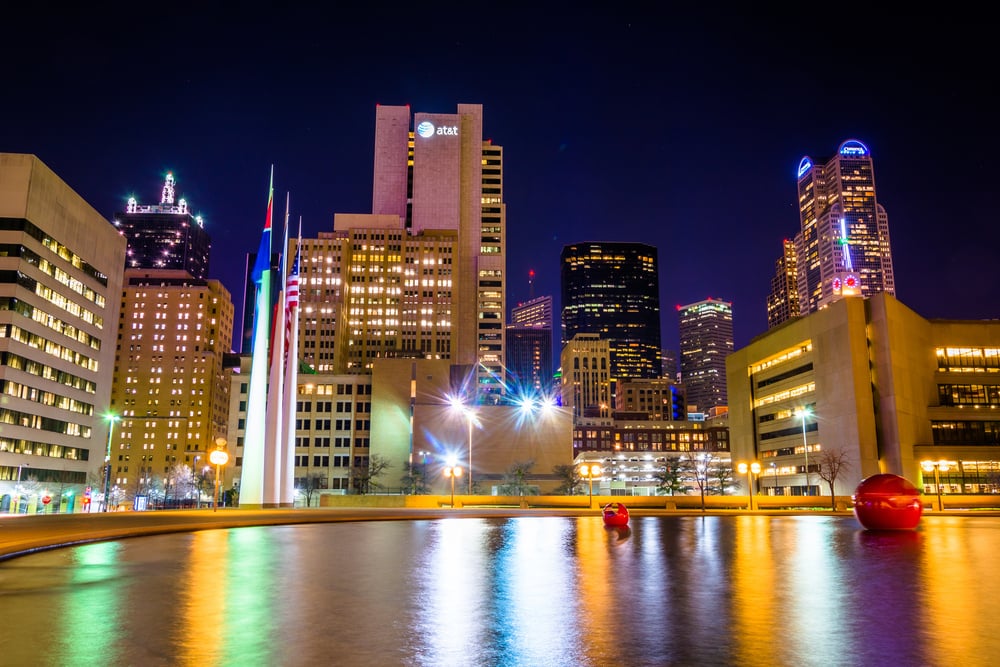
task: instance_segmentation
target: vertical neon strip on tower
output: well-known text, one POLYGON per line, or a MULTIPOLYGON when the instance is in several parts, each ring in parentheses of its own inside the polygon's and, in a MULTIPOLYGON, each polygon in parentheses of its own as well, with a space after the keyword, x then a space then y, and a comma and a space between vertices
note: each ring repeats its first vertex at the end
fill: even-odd
POLYGON ((265 224, 251 276, 256 289, 249 389, 248 395, 239 501, 241 507, 261 507, 263 498, 263 470, 268 362, 268 345, 270 334, 271 292, 270 283, 271 229, 273 202, 273 165, 270 180, 265 224))

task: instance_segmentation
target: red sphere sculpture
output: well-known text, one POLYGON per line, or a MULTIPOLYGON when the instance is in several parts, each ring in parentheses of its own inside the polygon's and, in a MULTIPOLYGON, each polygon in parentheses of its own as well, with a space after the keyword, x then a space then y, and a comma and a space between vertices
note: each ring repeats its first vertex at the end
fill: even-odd
POLYGON ((627 507, 621 503, 610 503, 604 506, 602 512, 605 526, 624 526, 628 524, 629 518, 629 513, 627 507))
POLYGON ((913 530, 919 522, 923 509, 920 491, 911 483, 903 477, 893 474, 876 474, 863 480, 858 486, 853 497, 855 515, 862 525, 869 530, 913 530))

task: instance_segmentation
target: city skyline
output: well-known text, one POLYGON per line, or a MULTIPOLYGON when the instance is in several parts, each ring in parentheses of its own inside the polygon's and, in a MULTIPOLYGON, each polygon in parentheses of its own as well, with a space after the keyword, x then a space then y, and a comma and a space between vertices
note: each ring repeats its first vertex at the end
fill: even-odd
POLYGON ((9 99, 17 101, 0 112, 0 151, 34 153, 109 221, 131 195, 153 202, 168 170, 212 238, 211 278, 222 280, 240 311, 246 254, 255 250, 266 207, 268 172, 275 165, 276 223, 284 219, 283 198, 288 192, 293 222, 302 216, 304 236, 333 229, 333 214, 370 212, 375 107, 408 103, 413 110, 449 114, 458 103, 483 104, 483 135, 505 148, 504 192, 508 208, 507 307, 541 295, 559 298, 559 255, 565 245, 591 241, 647 243, 659 249, 662 347, 676 350, 678 335, 673 305, 715 298, 732 302, 736 348, 767 329, 766 298, 783 241, 797 232, 796 169, 803 155, 822 161, 850 138, 871 148, 880 203, 889 211, 898 298, 925 318, 993 319, 1000 278, 987 269, 1000 232, 990 205, 992 185, 982 160, 1000 146, 981 96, 989 76, 974 27, 939 18, 895 26, 896 17, 866 13, 854 32, 839 28, 806 30, 786 17, 678 16, 669 25, 638 8, 541 13, 528 25, 517 15, 473 11, 461 21, 446 13, 420 24, 418 47, 410 51, 413 16, 344 14, 336 26, 312 27, 306 10, 273 8, 257 17, 240 15, 227 30, 216 27, 228 17, 178 11, 176 15, 65 13, 47 18, 41 31, 29 8, 15 9, 9 99), (832 47, 836 64, 824 70, 810 53, 832 47), (142 27, 143 41, 128 37, 142 27))

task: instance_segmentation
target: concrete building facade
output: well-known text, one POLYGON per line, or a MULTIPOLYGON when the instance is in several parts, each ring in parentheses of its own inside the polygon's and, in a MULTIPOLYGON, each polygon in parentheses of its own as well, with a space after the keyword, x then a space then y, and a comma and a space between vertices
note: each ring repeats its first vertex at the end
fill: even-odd
POLYGON ((831 493, 821 474, 832 456, 847 464, 835 481, 834 495, 850 496, 862 479, 877 473, 900 474, 927 492, 936 492, 933 475, 922 468, 922 461, 945 461, 950 464, 939 480, 945 493, 1000 493, 1000 423, 994 413, 1000 406, 1000 322, 926 320, 884 291, 869 298, 844 298, 808 316, 795 319, 760 336, 728 357, 729 419, 733 459, 756 460, 762 464, 761 493, 778 494, 831 493))
POLYGON ((99 493, 103 475, 110 422, 103 418, 109 408, 126 242, 115 228, 34 155, 0 153, 0 360, 0 388, 4 394, 0 414, 0 511, 79 511, 92 495, 87 492, 99 493))

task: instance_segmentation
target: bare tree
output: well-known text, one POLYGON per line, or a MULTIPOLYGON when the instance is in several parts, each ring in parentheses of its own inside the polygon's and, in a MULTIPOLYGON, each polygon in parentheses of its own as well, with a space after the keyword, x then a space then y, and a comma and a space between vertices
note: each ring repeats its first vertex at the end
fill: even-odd
POLYGON ((306 507, 311 507, 313 497, 318 495, 318 491, 325 486, 326 477, 323 473, 315 472, 311 472, 301 481, 298 490, 305 498, 306 507))
POLYGON ((839 475, 843 472, 850 469, 850 462, 847 451, 841 448, 836 449, 821 449, 819 453, 813 456, 816 463, 816 472, 821 479, 827 482, 830 490, 832 510, 836 510, 836 498, 834 490, 835 482, 839 475))
POLYGON ((695 481, 699 489, 701 497, 701 507, 703 513, 705 510, 705 496, 710 476, 710 468, 714 458, 711 454, 704 453, 694 456, 691 460, 695 476, 695 481))
POLYGON ((555 490, 556 495, 575 495, 579 492, 582 493, 581 485, 583 478, 579 473, 579 467, 568 464, 561 464, 553 467, 553 473, 559 478, 560 482, 559 486, 555 490))
POLYGON ((686 478, 692 471, 691 460, 679 457, 667 457, 663 465, 654 472, 653 477, 657 482, 657 489, 662 494, 673 496, 689 491, 691 487, 686 484, 686 478))
POLYGON ((380 486, 377 481, 378 477, 391 467, 391 463, 383 456, 376 454, 369 457, 367 462, 367 466, 353 466, 351 472, 351 478, 353 487, 356 493, 360 495, 364 495, 377 490, 380 486))
POLYGON ((724 464, 721 459, 714 459, 714 465, 710 466, 709 476, 714 483, 710 488, 708 492, 719 495, 725 495, 727 487, 731 486, 734 481, 733 472, 733 468, 724 464))

